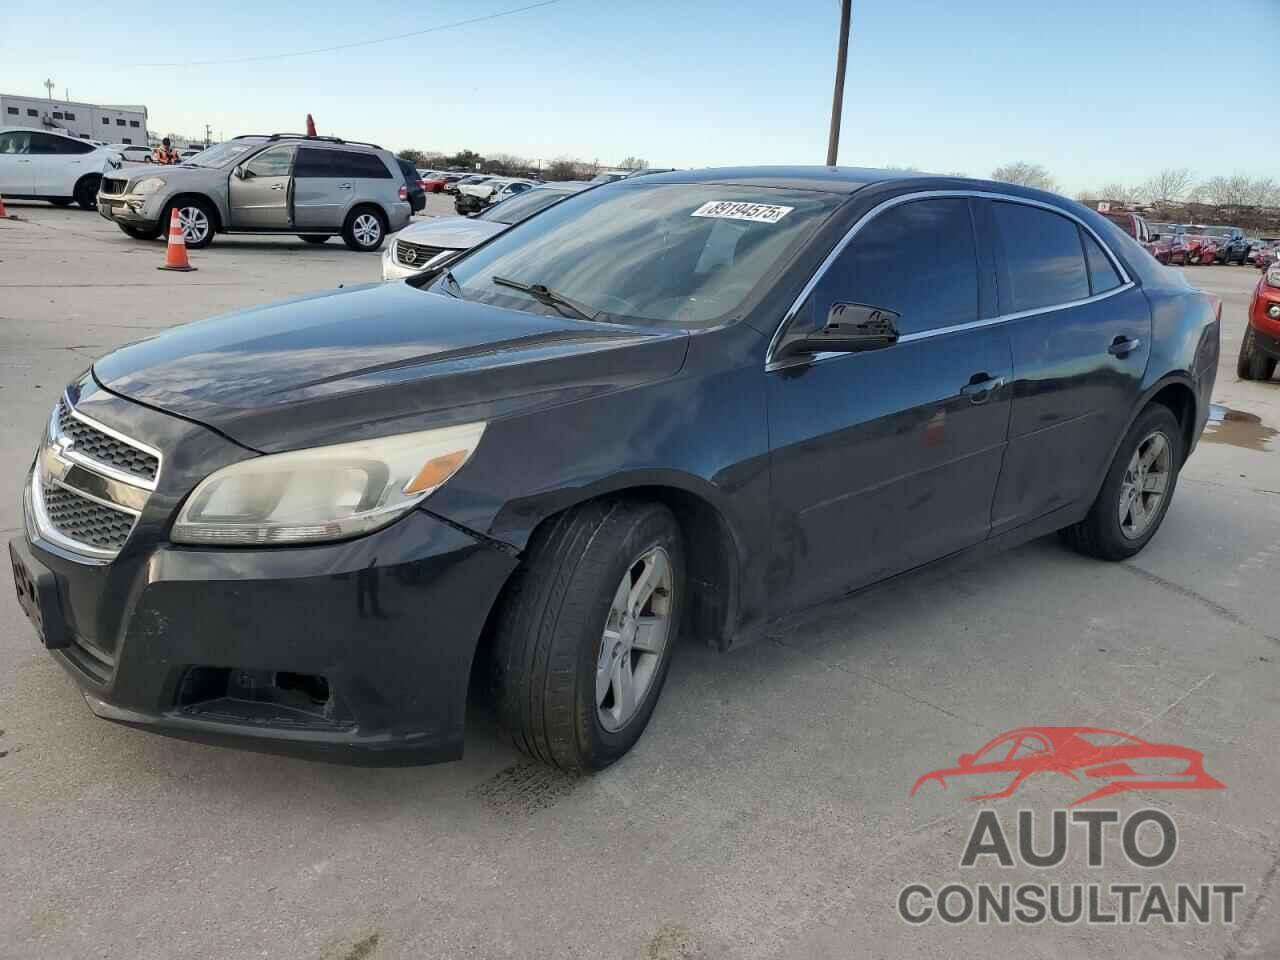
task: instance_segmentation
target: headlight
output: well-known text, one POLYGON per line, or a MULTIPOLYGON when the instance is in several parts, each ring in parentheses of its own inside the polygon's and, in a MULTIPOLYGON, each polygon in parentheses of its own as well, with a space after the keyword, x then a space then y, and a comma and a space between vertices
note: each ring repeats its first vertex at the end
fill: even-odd
POLYGON ((394 521, 441 486, 468 460, 482 437, 486 424, 481 422, 420 432, 258 457, 223 468, 201 481, 180 512, 170 536, 175 543, 246 545, 317 542, 341 539, 373 531, 394 521))
POLYGON ((1265 277, 1267 285, 1276 288, 1280 288, 1280 260, 1270 266, 1266 272, 1265 277))
POLYGON ((129 193, 134 196, 145 196, 153 193, 164 186, 165 182, 163 178, 155 177, 150 177, 137 182, 133 186, 129 193))

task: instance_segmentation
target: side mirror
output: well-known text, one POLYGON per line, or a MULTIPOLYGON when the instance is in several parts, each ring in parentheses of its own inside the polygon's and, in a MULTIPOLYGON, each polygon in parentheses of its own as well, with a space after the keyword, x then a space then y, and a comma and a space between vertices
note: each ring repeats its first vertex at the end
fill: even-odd
POLYGON ((233 171, 235 178, 243 180, 247 178, 247 174, 243 165, 237 165, 233 171))
POLYGON ((959 756, 957 763, 958 766, 968 766, 972 764, 975 757, 975 755, 970 753, 964 753, 959 756))
POLYGON ((861 352, 880 349, 894 345, 898 341, 897 313, 880 307, 851 303, 836 303, 829 309, 824 326, 816 330, 806 332, 788 344, 788 353, 861 352))

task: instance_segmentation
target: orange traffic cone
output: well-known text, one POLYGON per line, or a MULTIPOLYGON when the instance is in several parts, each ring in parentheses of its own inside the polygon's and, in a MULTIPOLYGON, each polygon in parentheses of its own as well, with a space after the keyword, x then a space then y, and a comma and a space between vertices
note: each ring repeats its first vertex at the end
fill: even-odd
POLYGON ((0 219, 4 219, 9 218, 8 214, 3 201, 3 197, 4 196, 0 195, 0 219))
POLYGON ((188 272, 198 269, 191 266, 188 260, 184 233, 180 222, 179 211, 175 208, 172 212, 166 254, 165 264, 157 268, 161 270, 188 272))

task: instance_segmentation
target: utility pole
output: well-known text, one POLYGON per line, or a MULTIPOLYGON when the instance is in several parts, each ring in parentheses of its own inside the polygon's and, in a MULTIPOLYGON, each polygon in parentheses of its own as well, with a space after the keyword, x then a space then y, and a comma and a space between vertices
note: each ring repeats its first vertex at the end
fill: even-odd
POLYGON ((48 99, 52 101, 52 92, 55 85, 51 79, 46 79, 43 85, 46 87, 48 99))
POLYGON ((838 52, 827 155, 827 165, 833 166, 837 164, 847 57, 851 12, 851 0, 841 0, 841 19, 838 46, 838 52))
POLYGON ((205 126, 205 147, 208 148, 211 142, 211 128, 210 124, 206 123, 205 126))

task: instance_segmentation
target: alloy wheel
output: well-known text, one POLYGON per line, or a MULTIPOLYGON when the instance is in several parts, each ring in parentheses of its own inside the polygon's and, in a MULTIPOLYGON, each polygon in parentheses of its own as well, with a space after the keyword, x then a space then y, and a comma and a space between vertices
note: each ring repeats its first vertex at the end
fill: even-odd
POLYGON ((654 546, 631 564, 617 587, 607 616, 597 659, 595 693, 598 719, 605 730, 616 733, 626 727, 642 706, 657 677, 670 633, 673 596, 671 561, 665 549, 654 546))
POLYGON ((1121 532, 1127 539, 1136 540, 1142 537, 1159 514, 1169 486, 1172 460, 1169 440, 1163 432, 1157 431, 1150 434, 1136 446, 1121 483, 1118 509, 1121 532))
POLYGON ((210 221, 205 211, 198 207, 192 206, 178 208, 180 226, 183 232, 184 242, 191 244, 197 244, 201 242, 208 236, 210 229, 210 221))
POLYGON ((381 224, 377 217, 369 213, 365 213, 358 216, 353 223, 352 232, 358 244, 364 247, 371 247, 376 246, 381 237, 382 229, 381 224))

